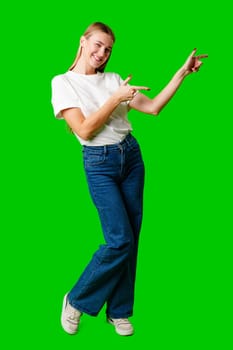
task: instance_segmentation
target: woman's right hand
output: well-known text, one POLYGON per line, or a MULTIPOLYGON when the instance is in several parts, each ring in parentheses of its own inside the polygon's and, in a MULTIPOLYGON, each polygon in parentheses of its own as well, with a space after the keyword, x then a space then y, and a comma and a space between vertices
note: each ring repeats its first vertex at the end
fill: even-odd
POLYGON ((197 49, 195 48, 190 55, 189 55, 182 68, 183 68, 184 74, 186 76, 191 73, 195 72, 199 72, 198 71, 203 62, 199 60, 202 58, 207 58, 208 56, 209 55, 205 54, 195 56, 197 49))
POLYGON ((123 82, 115 93, 116 97, 119 98, 120 102, 129 101, 130 101, 135 97, 139 90, 150 90, 150 88, 149 87, 141 86, 128 85, 128 82, 132 79, 132 75, 129 75, 123 82))

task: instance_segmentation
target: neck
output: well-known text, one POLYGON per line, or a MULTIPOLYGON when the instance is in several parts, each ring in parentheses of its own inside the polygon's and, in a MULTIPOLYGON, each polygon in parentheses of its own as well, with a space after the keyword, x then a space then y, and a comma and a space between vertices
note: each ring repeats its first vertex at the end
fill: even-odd
POLYGON ((89 65, 85 64, 87 63, 81 59, 83 58, 80 58, 73 69, 72 70, 77 73, 81 74, 90 75, 96 74, 96 72, 94 68, 89 65))

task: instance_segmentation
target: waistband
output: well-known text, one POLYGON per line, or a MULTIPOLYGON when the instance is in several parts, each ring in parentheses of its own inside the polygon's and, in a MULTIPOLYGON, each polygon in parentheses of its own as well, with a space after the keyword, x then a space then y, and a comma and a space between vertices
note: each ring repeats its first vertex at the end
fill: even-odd
POLYGON ((129 133, 121 142, 113 144, 106 145, 100 146, 89 146, 83 145, 83 150, 87 149, 96 150, 108 150, 119 149, 119 147, 121 147, 132 144, 135 140, 134 135, 133 137, 131 133, 129 133))

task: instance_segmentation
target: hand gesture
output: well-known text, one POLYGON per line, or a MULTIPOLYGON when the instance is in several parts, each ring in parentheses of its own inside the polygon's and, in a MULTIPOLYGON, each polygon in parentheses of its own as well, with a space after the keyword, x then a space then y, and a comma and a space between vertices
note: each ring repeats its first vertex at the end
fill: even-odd
POLYGON ((139 90, 150 90, 150 88, 149 87, 141 86, 128 85, 128 82, 132 79, 132 75, 129 75, 123 82, 120 86, 116 92, 116 93, 119 98, 121 102, 126 101, 130 101, 135 97, 139 90))
POLYGON ((185 75, 187 75, 194 72, 198 72, 199 69, 203 62, 199 60, 201 59, 199 58, 206 58, 209 56, 205 54, 196 56, 195 55, 197 49, 195 48, 187 59, 184 65, 183 66, 184 72, 185 70, 185 75))

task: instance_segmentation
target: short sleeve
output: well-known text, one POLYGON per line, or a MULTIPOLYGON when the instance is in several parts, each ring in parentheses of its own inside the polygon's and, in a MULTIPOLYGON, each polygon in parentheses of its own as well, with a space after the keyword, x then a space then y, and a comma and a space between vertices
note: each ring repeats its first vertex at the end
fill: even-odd
POLYGON ((55 117, 59 119, 63 119, 63 117, 61 111, 68 108, 80 107, 78 96, 70 84, 68 80, 62 75, 61 75, 54 77, 52 80, 52 104, 54 112, 55 117))
POLYGON ((114 73, 115 76, 117 80, 119 85, 121 85, 123 82, 124 81, 120 75, 116 73, 114 73))

